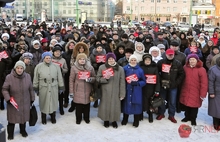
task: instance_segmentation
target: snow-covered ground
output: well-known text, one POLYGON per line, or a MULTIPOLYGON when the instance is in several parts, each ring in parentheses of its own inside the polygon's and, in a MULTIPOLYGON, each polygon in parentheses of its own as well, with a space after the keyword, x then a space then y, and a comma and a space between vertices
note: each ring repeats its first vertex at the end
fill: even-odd
MULTIPOLYGON (((206 128, 202 131, 197 130, 203 127, 197 126, 196 129, 192 127, 192 132, 189 138, 182 138, 179 136, 178 129, 181 124, 183 124, 180 120, 184 117, 183 113, 176 114, 177 124, 175 124, 168 120, 168 115, 166 112, 166 117, 159 121, 155 119, 157 115, 154 115, 154 122, 149 124, 146 112, 144 115, 144 120, 140 122, 139 128, 135 128, 132 126, 133 120, 133 116, 129 116, 129 123, 125 126, 121 126, 121 122, 118 122, 119 127, 115 130, 113 127, 105 128, 103 125, 103 121, 98 118, 97 115, 98 109, 93 107, 91 103, 90 120, 91 120, 90 124, 86 124, 83 120, 80 125, 76 125, 75 112, 69 114, 68 109, 65 109, 65 115, 61 116, 58 110, 56 115, 57 123, 55 124, 51 124, 49 115, 46 126, 41 124, 41 116, 39 111, 38 98, 37 96, 36 99, 35 104, 38 110, 38 120, 37 124, 33 127, 29 127, 28 123, 26 128, 28 135, 27 139, 22 137, 19 132, 19 128, 18 123, 15 127, 15 131, 14 138, 13 142, 86 142, 84 141, 91 142, 153 142, 178 142, 176 141, 185 142, 209 142, 220 142, 220 132, 217 133, 212 127, 212 118, 207 115, 208 102, 206 98, 202 106, 199 110, 197 121, 197 125, 202 125, 206 128)), ((7 125, 6 114, 6 110, 0 112, 0 121, 6 129, 7 125)), ((185 123, 190 125, 190 122, 185 123)), ((121 117, 122 120, 122 114, 121 117)))

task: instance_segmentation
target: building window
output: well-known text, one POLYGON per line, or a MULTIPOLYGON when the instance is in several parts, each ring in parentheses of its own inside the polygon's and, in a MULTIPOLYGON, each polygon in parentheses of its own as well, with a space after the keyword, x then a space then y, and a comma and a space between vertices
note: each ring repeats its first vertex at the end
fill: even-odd
POLYGON ((63 14, 66 14, 66 10, 63 10, 63 14))
POLYGON ((71 14, 71 10, 68 10, 68 14, 71 14))
POLYGON ((154 0, 151 0, 152 3, 154 3, 154 0))
POLYGON ((151 7, 151 12, 155 11, 154 10, 154 7, 152 5, 151 7))
POLYGON ((171 3, 171 0, 167 0, 167 3, 171 3))
POLYGON ((177 11, 177 7, 173 7, 173 11, 176 12, 177 11))
POLYGON ((173 0, 174 3, 177 3, 177 0, 173 0))
POLYGON ((160 7, 157 7, 157 11, 160 11, 160 7))
POLYGON ((167 16, 166 21, 170 21, 170 17, 168 17, 167 16))
POLYGON ((142 11, 144 11, 144 7, 142 5, 141 10, 142 11))
POLYGON ((167 7, 167 12, 170 12, 170 7, 167 7))
POLYGON ((162 0, 157 0, 158 3, 162 2, 160 1, 162 0))
POLYGON ((23 10, 23 14, 25 14, 25 10, 23 10))
POLYGON ((19 10, 16 10, 16 13, 19 13, 19 10))
POLYGON ((25 6, 25 3, 23 1, 22 5, 25 6))
POLYGON ((32 2, 30 2, 30 6, 32 6, 32 2))
POLYGON ((144 2, 144 0, 141 0, 141 2, 144 2))
POLYGON ((130 10, 130 6, 126 6, 128 7, 125 9, 130 10))
POLYGON ((71 6, 71 2, 68 2, 68 6, 71 6))
POLYGON ((63 6, 66 6, 66 2, 63 2, 63 6))
POLYGON ((156 21, 160 21, 160 20, 159 16, 157 19, 156 17, 156 21))
POLYGON ((93 14, 93 10, 90 10, 90 14, 93 14))
POLYGON ((188 0, 183 0, 183 3, 186 3, 187 1, 188 0))
POLYGON ((44 6, 47 6, 47 2, 44 2, 44 6))
POLYGON ((10 13, 10 11, 9 9, 7 13, 10 13))
POLYGON ((55 14, 57 15, 59 13, 58 10, 55 10, 55 14))
POLYGON ((135 11, 139 10, 138 9, 137 5, 136 7, 135 5, 135 11))

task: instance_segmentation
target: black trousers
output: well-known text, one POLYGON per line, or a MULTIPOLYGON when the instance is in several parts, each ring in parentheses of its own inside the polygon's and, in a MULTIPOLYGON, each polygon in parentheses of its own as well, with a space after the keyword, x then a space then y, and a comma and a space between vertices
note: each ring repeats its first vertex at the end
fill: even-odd
POLYGON ((195 120, 197 117, 198 112, 198 108, 194 108, 186 106, 185 107, 185 113, 184 113, 186 118, 190 119, 191 120, 195 120))
POLYGON ((64 81, 65 86, 64 97, 64 103, 67 103, 68 105, 69 101, 69 77, 66 73, 64 81))
POLYGON ((88 121, 90 116, 90 103, 86 104, 79 104, 75 103, 76 105, 76 121, 81 121, 82 120, 82 116, 83 114, 83 119, 86 121, 88 121))

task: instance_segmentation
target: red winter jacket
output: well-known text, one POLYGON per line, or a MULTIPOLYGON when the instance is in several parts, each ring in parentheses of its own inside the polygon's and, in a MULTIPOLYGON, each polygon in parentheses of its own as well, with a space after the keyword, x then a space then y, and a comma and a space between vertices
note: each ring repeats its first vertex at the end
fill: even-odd
POLYGON ((203 67, 203 65, 202 61, 199 60, 197 63, 196 67, 191 68, 188 61, 184 67, 185 75, 185 79, 182 86, 180 97, 180 102, 185 105, 189 107, 193 107, 197 108, 201 107, 202 101, 201 97, 202 98, 205 98, 207 94, 208 88, 208 79, 206 71, 203 67))

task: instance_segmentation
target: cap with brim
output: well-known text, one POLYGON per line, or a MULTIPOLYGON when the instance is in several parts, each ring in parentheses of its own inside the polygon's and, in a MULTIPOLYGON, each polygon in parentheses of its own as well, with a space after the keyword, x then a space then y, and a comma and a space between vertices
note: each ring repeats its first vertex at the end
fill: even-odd
POLYGON ((175 53, 176 52, 172 49, 167 49, 166 52, 167 55, 174 55, 175 53))

